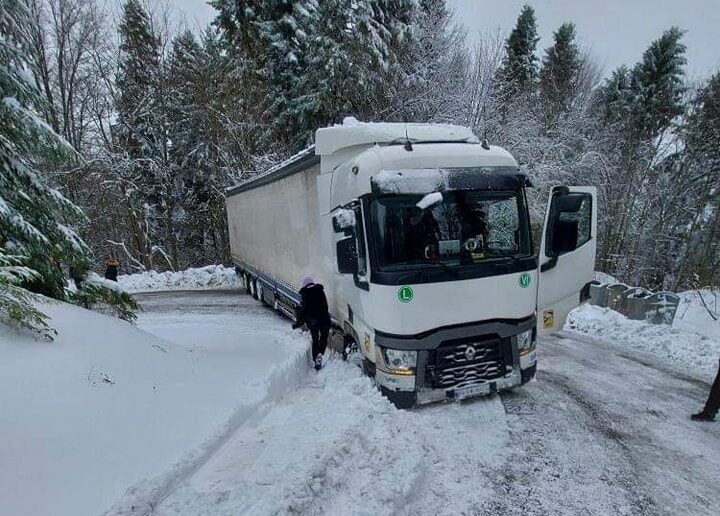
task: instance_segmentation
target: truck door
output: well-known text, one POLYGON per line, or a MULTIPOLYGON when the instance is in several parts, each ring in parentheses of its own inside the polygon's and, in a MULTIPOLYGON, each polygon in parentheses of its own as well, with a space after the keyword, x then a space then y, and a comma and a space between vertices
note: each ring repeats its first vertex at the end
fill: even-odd
POLYGON ((595 187, 573 187, 557 186, 552 189, 548 204, 539 253, 539 273, 537 307, 538 311, 537 329, 539 334, 553 333, 562 329, 569 312, 588 297, 589 282, 592 281, 595 263, 597 236, 597 214, 596 191, 595 187))

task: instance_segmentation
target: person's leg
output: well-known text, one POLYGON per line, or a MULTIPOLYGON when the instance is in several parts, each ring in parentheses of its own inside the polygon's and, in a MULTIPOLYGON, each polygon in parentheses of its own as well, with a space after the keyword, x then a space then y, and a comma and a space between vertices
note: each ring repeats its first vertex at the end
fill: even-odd
POLYGON ((704 408, 701 412, 692 415, 692 419, 698 421, 714 421, 720 407, 720 366, 713 384, 711 388, 709 396, 704 408))
POLYGON ((328 325, 324 325, 319 328, 319 353, 324 355, 328 342, 330 326, 328 325))
POLYGON ((705 406, 704 412, 713 416, 717 414, 720 409, 720 366, 717 374, 713 384, 710 392, 709 397, 705 406))
POLYGON ((320 347, 320 331, 318 327, 314 325, 309 325, 309 329, 311 334, 312 342, 312 359, 314 360, 321 351, 319 351, 320 347))

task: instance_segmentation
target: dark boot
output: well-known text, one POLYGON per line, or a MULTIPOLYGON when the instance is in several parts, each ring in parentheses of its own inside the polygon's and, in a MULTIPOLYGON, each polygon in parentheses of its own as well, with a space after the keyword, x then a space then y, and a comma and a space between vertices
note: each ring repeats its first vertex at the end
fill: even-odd
POLYGON ((691 415, 691 419, 695 421, 710 422, 716 421, 715 420, 716 414, 711 414, 713 413, 705 412, 704 410, 696 414, 691 415))
POLYGON ((720 366, 718 372, 711 388, 709 396, 704 408, 700 413, 692 415, 691 418, 696 421, 714 421, 717 414, 720 409, 720 366))

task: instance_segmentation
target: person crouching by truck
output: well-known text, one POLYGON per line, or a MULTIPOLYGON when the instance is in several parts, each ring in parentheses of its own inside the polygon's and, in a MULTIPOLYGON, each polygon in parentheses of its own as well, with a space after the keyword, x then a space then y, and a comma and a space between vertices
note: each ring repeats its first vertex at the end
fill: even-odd
POLYGON ((327 346, 331 322, 323 284, 315 283, 312 277, 306 276, 300 282, 301 303, 297 313, 297 321, 292 326, 294 330, 305 324, 312 335, 312 357, 315 369, 319 371, 322 367, 322 358, 327 346))

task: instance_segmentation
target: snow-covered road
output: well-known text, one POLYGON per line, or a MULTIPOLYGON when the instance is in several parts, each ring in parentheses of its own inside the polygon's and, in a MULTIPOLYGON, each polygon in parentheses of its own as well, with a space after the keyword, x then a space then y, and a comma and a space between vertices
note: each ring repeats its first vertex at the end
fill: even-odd
MULTIPOLYGON (((354 365, 334 359, 318 374, 309 370, 261 405, 216 451, 176 481, 152 513, 160 515, 323 514, 720 514, 720 424, 693 424, 687 415, 700 407, 710 386, 652 357, 625 350, 611 343, 568 331, 540 343, 538 380, 516 391, 460 404, 442 404, 411 411, 396 411, 354 365)), ((164 317, 213 317, 217 311, 227 314, 226 304, 239 304, 235 294, 175 293, 145 295, 142 299, 147 311, 142 327, 164 317), (177 310, 179 296, 185 309, 177 310)), ((266 310, 243 295, 239 305, 263 318, 266 310)), ((164 337, 173 340, 188 337, 180 326, 164 337)), ((159 324, 168 331, 167 319, 159 324)))

